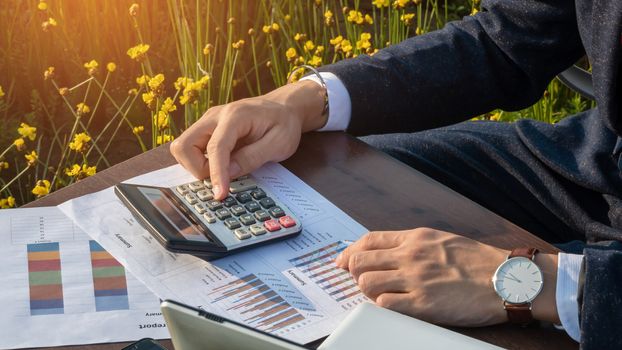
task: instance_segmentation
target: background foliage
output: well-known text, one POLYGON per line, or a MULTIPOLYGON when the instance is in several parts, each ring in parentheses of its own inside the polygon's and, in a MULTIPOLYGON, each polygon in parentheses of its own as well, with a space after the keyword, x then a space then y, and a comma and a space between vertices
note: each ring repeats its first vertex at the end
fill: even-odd
MULTIPOLYGON (((479 0, 204 0, 115 1, 93 0, 5 0, 0 10, 3 20, 0 26, 0 167, 0 207, 5 208, 22 204, 95 173, 104 168, 173 139, 211 107, 244 97, 259 95, 284 84, 289 71, 301 62, 317 66, 364 54, 373 55, 377 50, 411 37, 441 28, 446 23, 478 12, 479 0)), ((527 109, 515 112, 494 111, 474 118, 511 122, 522 117, 552 122, 590 107, 590 103, 553 80, 539 102, 527 109)))

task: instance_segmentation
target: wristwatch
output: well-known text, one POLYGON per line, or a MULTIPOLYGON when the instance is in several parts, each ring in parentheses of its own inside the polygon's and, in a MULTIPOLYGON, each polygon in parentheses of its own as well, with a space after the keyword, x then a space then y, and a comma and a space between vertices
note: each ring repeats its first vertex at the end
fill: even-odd
POLYGON ((543 277, 541 269, 536 265, 534 259, 537 252, 537 248, 515 248, 506 259, 497 269, 492 278, 493 286, 496 293, 501 297, 510 322, 522 325, 526 325, 532 322, 533 318, 531 308, 533 300, 538 296, 542 289, 543 285, 543 277))

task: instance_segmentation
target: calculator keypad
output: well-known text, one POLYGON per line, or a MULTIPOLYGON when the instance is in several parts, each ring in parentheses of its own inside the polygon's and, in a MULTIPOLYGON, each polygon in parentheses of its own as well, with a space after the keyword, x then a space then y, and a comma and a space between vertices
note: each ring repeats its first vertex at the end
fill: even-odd
POLYGON ((198 214, 200 219, 215 233, 221 234, 226 230, 236 239, 240 241, 261 236, 293 227, 297 225, 296 220, 291 216, 272 198, 262 189, 258 187, 254 179, 248 175, 232 180, 229 189, 231 194, 221 201, 215 200, 212 191, 212 185, 209 179, 201 181, 196 181, 174 187, 174 190, 185 203, 198 214))

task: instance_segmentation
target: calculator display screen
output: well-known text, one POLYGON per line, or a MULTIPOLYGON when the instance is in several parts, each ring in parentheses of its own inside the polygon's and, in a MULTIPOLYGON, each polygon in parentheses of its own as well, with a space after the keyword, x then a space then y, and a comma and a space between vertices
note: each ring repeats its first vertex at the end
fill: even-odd
POLYGON ((149 201, 166 219, 177 231, 177 233, 186 239, 196 241, 204 241, 209 242, 210 240, 205 236, 203 232, 199 231, 196 227, 172 201, 160 190, 156 188, 138 187, 139 190, 149 201))

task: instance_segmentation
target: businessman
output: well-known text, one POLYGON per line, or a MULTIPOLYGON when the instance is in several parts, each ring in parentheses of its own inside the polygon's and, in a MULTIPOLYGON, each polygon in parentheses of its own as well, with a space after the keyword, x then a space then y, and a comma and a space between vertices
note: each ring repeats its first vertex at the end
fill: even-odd
POLYGON ((315 130, 343 130, 356 135, 370 135, 361 139, 449 186, 548 241, 560 245, 566 252, 555 255, 518 248, 508 252, 447 232, 424 228, 395 232, 370 232, 343 252, 335 262, 350 271, 365 294, 381 305, 418 318, 445 325, 478 326, 507 322, 525 324, 534 319, 556 322, 585 349, 622 348, 622 137, 622 1, 616 0, 483 0, 481 13, 449 24, 444 29, 409 39, 370 56, 363 56, 322 67, 321 74, 326 86, 314 75, 261 96, 212 108, 172 144, 171 150, 178 161, 198 178, 211 177, 217 199, 225 197, 230 178, 245 174, 270 161, 281 161, 294 154, 302 133, 315 130), (552 125, 526 120, 512 124, 463 121, 496 108, 515 111, 538 101, 548 83, 558 74, 586 54, 591 63, 597 107, 552 125), (513 264, 521 258, 530 259, 528 264, 513 264), (207 149, 209 162, 203 155, 207 149))

